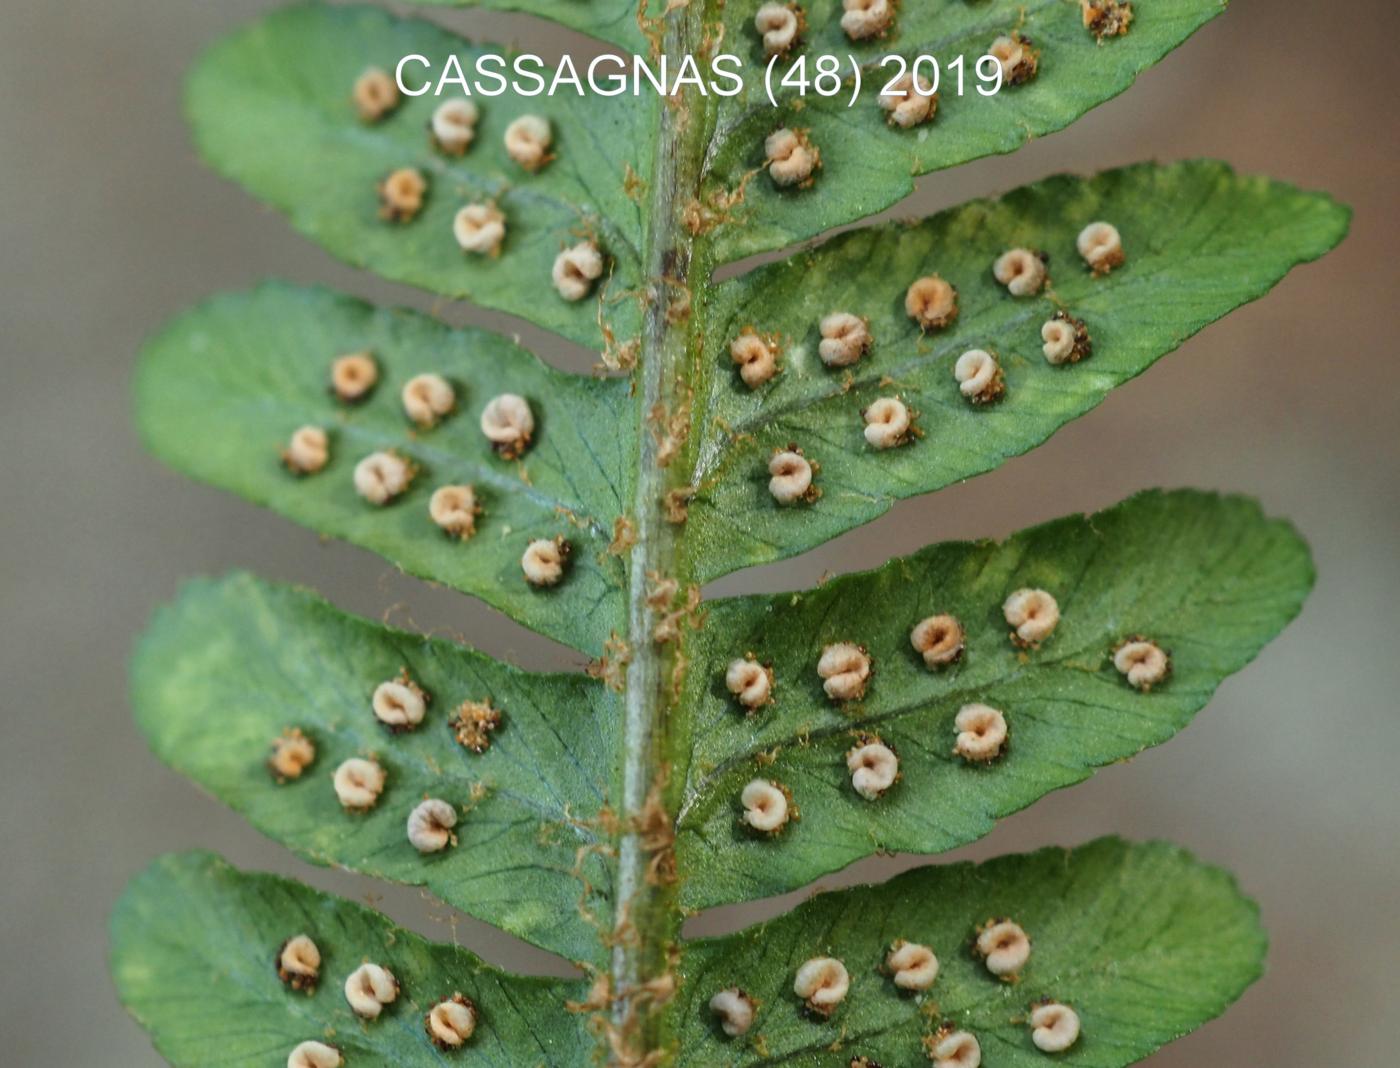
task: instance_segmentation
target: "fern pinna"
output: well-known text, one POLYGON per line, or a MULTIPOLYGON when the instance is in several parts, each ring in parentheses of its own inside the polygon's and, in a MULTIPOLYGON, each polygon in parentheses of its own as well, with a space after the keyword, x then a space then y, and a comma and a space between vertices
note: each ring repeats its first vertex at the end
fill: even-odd
POLYGON ((770 59, 851 53, 870 69, 858 98, 767 91, 757 75, 728 97, 689 84, 673 95, 410 95, 393 74, 407 55, 434 71, 495 55, 431 24, 365 7, 303 4, 276 11, 215 46, 193 71, 187 108, 203 156, 334 253, 381 276, 513 314, 598 352, 599 374, 563 374, 509 338, 284 282, 211 298, 152 339, 139 366, 138 421, 151 450, 174 467, 463 592, 592 658, 584 674, 530 674, 463 647, 346 616, 310 593, 241 574, 193 582, 152 622, 133 663, 135 715, 158 755, 305 859, 425 887, 444 902, 577 964, 577 981, 511 976, 455 946, 427 942, 368 909, 195 852, 162 858, 132 884, 113 917, 113 969, 122 998, 172 1064, 310 1068, 432 1064, 938 1066, 1127 1065, 1218 1014, 1259 974, 1265 942, 1253 907, 1227 875, 1170 846, 1107 840, 974 865, 924 866, 882 885, 822 894, 768 924, 715 939, 684 939, 681 920, 701 909, 789 891, 880 850, 933 854, 986 835, 996 819, 1172 736, 1298 612, 1313 576, 1298 534, 1245 499, 1190 491, 1148 491, 1095 515, 1062 517, 999 542, 941 544, 802 592, 703 599, 709 580, 817 546, 912 497, 986 471, 1038 444, 1197 331, 1340 241, 1348 213, 1329 199, 1201 160, 1057 177, 907 224, 864 225, 813 245, 801 243, 895 204, 920 174, 1019 147, 1115 95, 1223 8, 1219 0, 1016 2, 496 0, 481 4, 556 20, 651 61, 731 52, 756 72, 770 59), (899 98, 873 71, 884 56, 991 57, 999 92, 930 94, 914 67, 899 98), (717 267, 790 246, 784 257, 715 282, 717 267))

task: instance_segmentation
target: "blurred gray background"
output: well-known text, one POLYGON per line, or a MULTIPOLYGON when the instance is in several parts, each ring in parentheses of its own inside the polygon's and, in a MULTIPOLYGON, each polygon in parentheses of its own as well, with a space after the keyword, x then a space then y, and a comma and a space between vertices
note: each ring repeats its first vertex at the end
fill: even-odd
MULTIPOLYGON (((998 535, 1064 512, 1102 507, 1142 487, 1189 485, 1248 491, 1297 523, 1314 544, 1321 580, 1303 615, 1175 741, 1017 815, 962 856, 978 857, 1111 833, 1168 837, 1233 870, 1261 904, 1273 938, 1268 973, 1225 1018, 1152 1058, 1151 1065, 1381 1066, 1395 1064, 1395 1006, 1400 997, 1400 710, 1400 562, 1397 558, 1400 358, 1395 70, 1387 57, 1400 29, 1400 9, 1386 1, 1242 0, 1120 99, 1019 153, 927 178, 898 214, 923 213, 1055 172, 1205 154, 1336 194, 1357 209, 1352 237, 1326 261, 1295 271, 1274 294, 1213 327, 1040 449, 993 474, 900 507, 872 526, 744 582, 774 589, 807 584, 854 559, 870 565, 937 539, 998 535)), ((154 605, 170 597, 183 575, 242 567, 315 586, 349 610, 428 628, 451 627, 488 652, 537 668, 579 660, 474 603, 401 577, 378 560, 165 472, 141 452, 130 422, 130 375, 141 339, 189 302, 269 273, 428 309, 432 299, 342 268, 196 161, 181 121, 181 73, 202 45, 270 4, 254 0, 172 4, 145 0, 6 0, 0 43, 0 481, 3 734, 0 781, 0 1063, 98 1068, 159 1064, 143 1034, 123 1015, 105 975, 105 915, 127 879, 161 851, 205 845, 246 866, 284 871, 354 897, 374 893, 396 919, 449 938, 446 913, 416 893, 304 866, 156 762, 132 727, 125 697, 127 651, 154 605)), ((494 962, 529 969, 543 956, 468 920, 456 932, 494 962)), ((526 20, 451 11, 434 16, 455 27, 506 41, 537 32, 526 20)), ((581 369, 579 356, 505 318, 452 307, 446 317, 519 331, 545 355, 581 369)), ((772 913, 776 901, 702 918, 711 932, 772 913)), ((883 878, 906 861, 867 862, 823 884, 883 878)))

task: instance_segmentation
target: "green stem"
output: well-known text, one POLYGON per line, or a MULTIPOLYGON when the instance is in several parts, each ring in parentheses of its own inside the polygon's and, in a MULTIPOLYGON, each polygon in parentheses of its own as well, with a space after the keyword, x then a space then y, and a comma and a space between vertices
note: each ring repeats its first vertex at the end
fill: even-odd
MULTIPOLYGON (((631 1057, 669 1048, 670 1040, 648 986, 669 977, 681 922, 674 879, 669 877, 670 827, 674 826, 678 783, 666 784, 680 730, 675 705, 681 667, 676 641, 658 642, 653 637, 658 623, 684 601, 684 588, 668 603, 656 603, 651 595, 658 577, 684 582, 682 528, 668 508, 668 497, 684 489, 685 463, 678 458, 666 467, 660 463, 658 437, 668 432, 667 419, 653 420, 653 412, 678 413, 687 405, 697 363, 691 316, 676 314, 672 302, 689 297, 692 275, 705 276, 695 260, 694 239, 684 223, 685 211, 698 192, 710 115, 705 101, 688 91, 681 99, 663 102, 656 156, 649 187, 651 209, 645 253, 647 269, 647 307, 636 379, 640 427, 634 514, 637 543, 631 552, 623 766, 622 832, 618 844, 617 896, 611 976, 614 1001, 612 1023, 631 1057)), ((700 55, 705 5, 696 2, 666 17, 663 46, 675 71, 682 55, 700 55)))

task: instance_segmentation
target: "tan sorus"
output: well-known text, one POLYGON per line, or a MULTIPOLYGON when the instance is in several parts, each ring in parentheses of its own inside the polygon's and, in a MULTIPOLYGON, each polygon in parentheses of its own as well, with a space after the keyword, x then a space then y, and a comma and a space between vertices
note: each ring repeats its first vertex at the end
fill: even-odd
POLYGON ((925 1037, 923 1041, 929 1058, 936 1068, 979 1068, 982 1062, 980 1043, 973 1033, 960 1029, 949 1023, 942 1026, 932 1035, 925 1037))
POLYGON ((768 470, 770 477, 768 485, 770 494, 779 505, 791 505, 799 503, 812 503, 820 497, 821 492, 815 481, 820 466, 806 458, 799 447, 790 444, 787 448, 776 450, 769 461, 768 470))
POLYGON ((834 311, 820 319, 819 330, 821 338, 818 348, 818 356, 827 367, 846 367, 856 363, 872 348, 873 340, 870 332, 868 320, 846 311, 834 311))
POLYGON ((352 99, 360 119, 367 123, 378 122, 394 111, 401 102, 401 96, 393 77, 381 68, 371 67, 359 75, 352 88, 352 99))
POLYGON ((1006 390, 1004 373, 996 356, 984 349, 971 349, 961 354, 954 365, 953 373, 961 395, 969 402, 975 405, 991 404, 1005 396, 1006 390))
POLYGON ((372 759, 355 757, 343 761, 336 769, 333 776, 333 784, 336 795, 341 805, 349 812, 364 812, 374 808, 385 787, 386 777, 384 770, 378 762, 372 759))
POLYGON ((939 973, 939 961, 931 948, 924 944, 899 939, 892 944, 885 958, 884 967, 898 989, 919 993, 924 992, 933 986, 939 973))
POLYGON ((428 191, 428 179, 414 167, 403 167, 390 172, 376 186, 379 205, 379 215, 384 220, 397 223, 411 222, 421 211, 428 191))
POLYGON ((806 961, 798 968, 794 978, 793 991, 802 1000, 807 1011, 816 1016, 829 1017, 845 998, 850 988, 850 977, 846 967, 841 960, 831 957, 816 957, 806 961))
POLYGON ((344 404, 357 404, 366 398, 378 382, 379 370, 373 354, 367 350, 340 355, 332 361, 330 372, 330 390, 344 404))
POLYGON ((815 173, 821 166, 821 152, 811 141, 806 130, 783 127, 776 130, 767 137, 764 144, 765 159, 772 182, 780 188, 793 187, 806 187, 813 182, 815 173))
POLYGON ((929 81, 921 75, 916 78, 912 72, 906 72, 888 86, 888 91, 882 92, 878 98, 879 105, 887 114, 887 122, 892 125, 906 130, 934 120, 940 99, 929 81))
POLYGON ((974 947, 975 954, 982 959, 987 971, 996 977, 1005 981, 1015 981, 1030 960, 1032 949, 1031 941, 1025 930, 1016 922, 1007 918, 996 918, 988 921, 977 929, 974 947))
POLYGON ((741 380, 751 389, 756 389, 771 380, 780 370, 779 357, 782 349, 777 335, 760 333, 751 326, 744 328, 731 342, 729 348, 731 360, 737 367, 741 380))
POLYGON ((863 435, 867 443, 873 448, 881 451, 901 446, 909 441, 913 432, 914 414, 900 397, 894 396, 879 397, 863 410, 862 417, 864 422, 863 435))
POLYGON ((380 452, 372 452, 356 465, 353 478, 355 491, 371 504, 384 506, 408 489, 417 471, 417 466, 411 461, 391 449, 380 452))
POLYGON ((1033 1005, 1027 1021, 1032 1031, 1032 1042, 1040 1051, 1051 1054, 1065 1052, 1078 1041, 1081 1030, 1081 1020, 1073 1008, 1060 1002, 1047 998, 1033 1005))
POLYGON ((900 778, 899 759, 894 749, 875 736, 861 735, 846 755, 846 766, 851 775, 852 786, 857 794, 868 801, 875 801, 884 795, 900 778))
POLYGON ((456 408, 457 398, 455 389, 445 377, 435 372, 419 373, 409 379, 401 389, 401 401, 404 412, 408 419, 421 429, 431 429, 456 408))
POLYGON ((454 98, 443 102, 436 107, 430 120, 429 127, 432 142, 440 151, 449 156, 459 157, 465 154, 475 139, 476 126, 480 116, 479 108, 474 101, 464 98, 454 98))
POLYGON ((535 420, 532 408, 524 397, 513 393, 503 393, 492 398, 483 409, 480 419, 480 429, 495 451, 504 459, 511 460, 519 458, 531 446, 535 428, 535 420))
POLYGON ((843 13, 840 22, 841 28, 850 40, 858 42, 883 36, 894 26, 898 0, 842 0, 843 13))
POLYGON ((1039 69, 1040 51, 1033 46, 1032 42, 1018 31, 1014 31, 1009 34, 998 36, 991 44, 987 52, 999 63, 1004 86, 1020 86, 1034 78, 1039 69))
POLYGON ((474 202, 461 207, 454 215, 452 227, 454 240, 464 252, 492 257, 499 255, 507 233, 506 216, 493 202, 474 202))
POLYGON ((1062 309, 1041 326, 1042 352, 1046 361, 1052 365, 1076 363, 1092 354, 1092 342, 1085 322, 1075 318, 1062 309))
POLYGON ((435 797, 423 800, 412 809, 406 821, 406 831, 409 842, 419 852, 425 854, 439 852, 458 843, 453 829, 457 822, 457 811, 451 804, 435 797))
POLYGON ((1004 713, 1000 710, 982 703, 974 702, 962 706, 954 718, 954 726, 957 733, 953 753, 971 763, 989 763, 996 760, 1004 754, 1009 738, 1009 727, 1004 713))
POLYGON ((284 784, 297 780, 316 761, 317 749, 312 740, 298 727, 289 727, 273 740, 267 763, 270 772, 278 784, 284 784))
POLYGON ((864 696, 873 671, 873 662, 871 656, 863 646, 847 641, 830 643, 824 647, 816 667, 817 673, 822 680, 823 689, 829 699, 835 702, 846 702, 859 700, 864 696))
POLYGON ((320 950, 310 936, 303 933, 293 936, 282 943, 277 952, 276 966, 279 979, 292 990, 313 994, 319 980, 322 961, 320 950))
POLYGON ((1113 224, 1103 221, 1095 221, 1082 228, 1076 240, 1077 251, 1095 276, 1102 276, 1123 265, 1126 260, 1121 235, 1113 224))
POLYGON ((431 521, 450 537, 465 541, 474 536, 478 519, 483 510, 478 500, 474 486, 470 484, 451 484, 437 488, 430 498, 428 508, 431 521))
POLYGON ((398 998, 400 991, 399 983, 391 971, 379 964, 366 962, 355 969, 347 978, 344 985, 345 999, 354 1013, 364 1020, 375 1020, 380 1016, 385 1006, 391 1004, 398 998))
POLYGON ((459 1049, 474 1035, 478 1024, 479 1013, 475 1003, 458 991, 439 1001, 432 1006, 424 1018, 425 1031, 435 1046, 445 1051, 459 1049))
POLYGON ((571 550, 571 544, 561 536, 550 539, 535 539, 529 542, 521 558, 521 566, 526 582, 533 588, 545 588, 555 586, 563 579, 571 550))
POLYGON ((739 800, 742 807, 742 822, 754 831, 770 836, 780 834, 792 819, 796 819, 796 813, 790 792, 786 786, 775 781, 756 778, 745 785, 740 794, 739 800))
POLYGON ((759 7, 754 18, 754 26, 762 41, 765 57, 784 56, 796 46, 806 27, 805 13, 802 7, 794 2, 781 3, 770 0, 759 7))
POLYGON ((1057 599, 1046 590, 1026 587, 1013 591, 1002 604, 1005 621, 1013 628, 1011 635, 1013 643, 1021 647, 1032 648, 1047 640, 1053 633, 1061 619, 1057 599))
POLYGON ((304 425, 294 431, 281 451, 282 463, 295 475, 312 475, 324 469, 330 458, 330 443, 328 434, 323 428, 312 425, 304 425))
POLYGON ((1133 687, 1145 693, 1166 680, 1171 670, 1171 655, 1155 642, 1139 634, 1122 640, 1115 648, 1113 654, 1113 666, 1133 687))
POLYGON ((965 633, 961 622, 953 615, 944 613, 929 616, 920 621, 910 632, 910 644, 921 657, 926 667, 934 670, 946 667, 960 660, 965 650, 965 633))
POLYGON ((340 1068, 345 1063, 342 1055, 337 1047, 316 1040, 308 1040, 300 1043, 291 1050, 287 1059, 287 1068, 340 1068))
POLYGON ((772 666, 760 664, 750 652, 743 657, 731 660, 725 672, 725 686, 747 714, 754 714, 773 700, 774 675, 772 666))
POLYGON ((936 273, 916 279, 908 288, 905 297, 905 310, 909 317, 915 321, 924 332, 944 329, 956 320, 959 313, 957 289, 936 273))
POLYGON ((553 140, 553 130, 549 120, 538 115, 528 114, 517 118, 508 125, 504 134, 504 143, 508 156, 527 172, 536 173, 554 159, 549 150, 553 140))
POLYGON ((1036 295, 1046 286, 1048 276, 1044 255, 1032 249, 1017 247, 1003 252, 993 263, 993 274, 997 282, 1005 287, 1012 296, 1025 297, 1036 295))
POLYGON ((731 987, 719 991, 711 997, 708 1004, 710 1010, 724 1034, 732 1038, 745 1036, 752 1026, 756 1015, 757 1006, 754 1000, 739 987, 731 987))
POLYGON ((397 677, 377 684, 371 698, 371 707, 374 715, 381 724, 395 732, 410 731, 420 725, 425 717, 429 696, 409 675, 407 668, 403 668, 397 677))
POLYGON ((1080 0, 1081 13, 1083 26, 1101 43, 1106 37, 1121 36, 1129 31, 1134 15, 1132 0, 1080 0))
POLYGON ((604 258, 597 244, 591 240, 585 240, 559 251, 552 268, 552 281, 555 289, 564 300, 574 302, 584 299, 591 291, 595 282, 604 273, 604 258))
POLYGON ((458 706, 448 724, 457 742, 467 749, 478 754, 484 753, 491 746, 491 734, 501 726, 503 712, 493 706, 490 697, 480 700, 465 700, 458 706))

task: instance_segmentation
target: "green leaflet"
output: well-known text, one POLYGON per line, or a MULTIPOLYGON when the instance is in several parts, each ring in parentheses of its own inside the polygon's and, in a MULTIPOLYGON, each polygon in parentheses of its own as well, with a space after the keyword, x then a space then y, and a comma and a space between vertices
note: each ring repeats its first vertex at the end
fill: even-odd
POLYGON ((791 890, 876 851, 939 852, 985 835, 997 819, 1174 735, 1204 706, 1222 679, 1245 665, 1298 611, 1314 579, 1309 551, 1289 524, 1267 518, 1247 499, 1181 491, 1145 493, 1092 516, 1071 516, 1019 533, 1005 542, 946 543, 806 592, 716 601, 691 649, 687 695, 693 741, 676 844, 685 904, 693 909, 791 890), (824 646, 841 640, 863 644, 873 659, 873 678, 863 701, 841 707, 827 700, 815 668, 824 646), (970 765, 952 755, 959 707, 975 701, 1003 710, 1010 728, 1009 749, 991 765, 970 765), (1062 620, 1042 647, 1023 652, 1013 646, 1002 610, 1003 599, 1019 587, 1041 587, 1057 597, 1062 620), (879 801, 865 801, 853 789, 844 756, 862 731, 877 736, 899 754, 901 778, 879 801), (802 815, 774 839, 757 835, 739 822, 741 789, 756 776, 788 786, 802 815), (922 618, 945 612, 958 617, 966 632, 966 652, 958 665, 931 672, 910 646, 910 630, 922 618), (1147 636, 1172 654, 1172 674, 1146 695, 1129 686, 1111 663, 1114 646, 1133 634, 1147 636), (751 652, 775 672, 774 702, 747 719, 723 682, 728 661, 751 652))
POLYGON ((266 1068, 283 1065, 294 1046, 309 1039, 340 1047, 348 1065, 442 1066, 450 1056, 436 1049, 425 1034, 424 1017, 434 1003, 459 991, 478 1007, 478 1027, 461 1055, 475 1065, 585 1067, 592 1045, 581 1018, 570 1014, 563 1003, 584 993, 580 983, 513 976, 491 967, 463 948, 431 942, 394 925, 375 911, 272 875, 241 873, 213 854, 194 852, 161 857, 131 883, 111 918, 112 969, 122 1002, 151 1035, 158 1050, 176 1068, 266 1068), (342 988, 347 975, 366 960, 388 968, 400 983, 400 996, 373 1022, 363 1022, 351 1012, 342 988), (275 969, 280 947, 289 937, 307 933, 322 952, 321 980, 313 995, 284 988, 275 969))
MULTIPOLYGON (((843 60, 843 75, 850 76, 849 55, 863 66, 861 97, 850 107, 851 86, 844 84, 835 99, 810 93, 801 101, 785 90, 776 113, 763 93, 763 47, 753 24, 754 3, 725 5, 726 47, 744 57, 747 95, 721 104, 708 184, 710 193, 744 187, 744 198, 715 237, 719 262, 787 245, 887 208, 913 190, 913 177, 989 155, 1015 151, 1028 140, 1062 129, 1088 111, 1126 90, 1137 77, 1225 9, 1224 0, 1159 0, 1135 5, 1135 18, 1127 35, 1099 42, 1082 25, 1079 4, 1065 0, 921 0, 900 5, 896 30, 885 37, 856 44, 840 29, 840 2, 805 3, 807 27, 804 47, 790 55, 788 63, 805 54, 810 69, 818 57, 831 54, 843 60), (889 54, 934 56, 941 64, 940 101, 934 121, 908 130, 890 127, 877 101, 881 90, 899 71, 874 65, 889 54), (810 189, 776 189, 765 173, 744 185, 744 176, 763 164, 765 136, 782 125, 805 129, 821 152, 823 165, 810 189), (996 38, 1017 28, 1042 51, 1037 77, 989 98, 978 94, 974 66, 996 38), (960 55, 966 56, 966 88, 959 98, 955 72, 947 66, 960 55)), ((774 89, 786 65, 781 60, 774 74, 774 89)))
POLYGON ((391 630, 343 614, 309 593, 238 575, 190 583, 176 602, 159 613, 139 646, 133 667, 132 692, 137 721, 158 756, 248 818, 253 825, 316 864, 341 866, 426 888, 457 908, 576 961, 596 960, 603 951, 588 912, 610 923, 611 870, 596 851, 607 839, 592 823, 612 798, 619 715, 608 690, 582 675, 530 675, 452 643, 391 630), (431 696, 426 718, 416 730, 396 734, 381 726, 370 706, 374 688, 404 671, 431 696), (340 807, 331 779, 337 766, 347 758, 373 754, 388 775, 384 791, 370 813, 352 815, 340 807), (427 796, 458 806, 457 844, 439 853, 420 855, 407 839, 406 817, 427 796), (490 699, 503 716, 487 752, 474 754, 458 743, 448 722, 462 701, 490 699), (271 744, 286 728, 300 728, 317 746, 316 761, 299 779, 279 785, 265 766, 271 744))
MULTIPOLYGON (((642 34, 638 19, 638 9, 643 0, 418 0, 420 6, 466 7, 524 13, 542 18, 632 51, 646 54, 650 45, 642 34)), ((664 0, 650 0, 651 16, 659 16, 665 5, 664 0)))
POLYGON ((138 423, 150 448, 174 468, 271 508, 317 531, 376 551, 409 572, 474 594, 528 626, 589 653, 596 652, 625 616, 624 567, 608 550, 615 519, 626 512, 631 493, 635 414, 625 380, 604 381, 556 372, 502 337, 476 330, 453 330, 414 312, 380 309, 325 291, 270 283, 248 293, 219 296, 180 317, 145 348, 137 381, 138 423), (480 413, 493 395, 519 393, 531 404, 537 426, 532 445, 519 462, 499 458, 479 428, 480 413), (421 466, 408 492, 384 507, 373 506, 355 493, 352 474, 359 459, 383 449, 395 449, 421 466), (458 409, 432 430, 416 430, 404 413, 399 391, 410 376, 429 371, 441 373, 457 388, 458 409), (476 535, 466 542, 446 535, 431 521, 427 505, 434 488, 453 483, 473 483, 483 504, 476 535), (340 354, 371 350, 379 366, 380 381, 368 399, 353 407, 338 402, 328 388, 331 361, 340 354), (536 590, 524 581, 520 558, 531 539, 564 536, 573 544, 568 571, 559 586, 536 590), (316 475, 295 477, 280 464, 279 448, 303 424, 319 425, 330 433, 330 463, 316 475))
POLYGON ((1075 850, 1047 849, 1033 854, 910 871, 886 884, 819 895, 781 918, 733 936, 690 944, 681 968, 684 992, 677 1007, 682 1051, 678 1064, 725 1068, 763 1065, 826 1068, 863 1054, 888 1066, 926 1063, 921 1040, 944 1021, 978 1036, 985 1064, 999 1068, 1035 1068, 1049 1063, 1110 1068, 1131 1064, 1218 1015, 1260 975, 1266 944, 1254 903, 1244 898, 1230 876, 1166 844, 1102 839, 1075 850), (1010 917, 1023 926, 1033 943, 1030 959, 1017 984, 997 982, 970 953, 976 927, 994 917, 1010 917), (851 975, 850 993, 829 1022, 807 1017, 793 991, 793 974, 804 960, 826 954, 842 959, 851 975), (1045 996, 1073 1006, 1082 1019, 1081 1038, 1069 1051, 1050 1057, 1034 1048, 1025 1019, 1032 1002, 1045 996), (896 938, 930 945, 941 963, 936 985, 920 998, 900 993, 879 968, 896 938), (715 1025, 706 1003, 715 992, 737 984, 758 1001, 759 1011, 747 1039, 726 1039, 715 1025))
MULTIPOLYGON (((481 114, 474 143, 461 159, 445 157, 430 145, 426 126, 434 109, 448 95, 405 98, 398 110, 374 125, 359 122, 350 98, 355 79, 371 64, 392 73, 401 57, 418 53, 431 59, 434 78, 448 54, 458 54, 467 73, 480 49, 426 22, 395 18, 374 8, 327 6, 311 2, 275 11, 214 46, 190 77, 187 108, 200 149, 212 166, 287 214, 294 226, 341 258, 386 277, 519 315, 583 344, 601 348, 600 318, 624 341, 638 332, 642 210, 624 191, 627 168, 648 175, 658 106, 653 98, 503 97, 477 99, 481 114), (595 286, 594 297, 569 304, 551 286, 551 267, 560 248, 577 242, 586 233, 594 234, 612 261, 612 277, 595 286), (465 203, 493 199, 506 215, 507 239, 498 258, 463 254, 452 234, 452 218, 465 203), (556 159, 537 174, 528 174, 507 157, 502 137, 509 122, 523 114, 538 114, 552 120, 556 159), (431 182, 426 202, 419 216, 405 225, 380 220, 375 186, 387 173, 407 165, 418 168, 431 182)), ((427 77, 416 64, 406 71, 419 81, 427 77)))
POLYGON ((701 489, 690 510, 687 535, 698 578, 703 582, 741 567, 794 555, 883 514, 895 500, 933 490, 993 468, 1035 446, 1212 321, 1267 292, 1293 265, 1317 258, 1337 244, 1347 229, 1349 212, 1328 197, 1255 177, 1241 177, 1221 163, 1196 161, 1169 166, 1138 165, 1083 179, 1059 175, 998 199, 972 202, 910 226, 895 224, 859 230, 718 287, 705 350, 713 368, 707 404, 696 415, 701 441, 691 481, 701 489), (817 357, 819 319, 841 309, 869 319, 874 349, 851 368, 827 369, 817 357), (904 291, 917 277, 936 272, 958 287, 960 315, 948 329, 923 336, 904 310, 904 291), (820 466, 816 503, 781 508, 768 493, 768 457, 791 442, 820 466), (784 338, 783 371, 756 392, 742 384, 729 356, 729 342, 748 326, 784 338), (876 397, 897 395, 919 414, 915 426, 923 433, 904 446, 880 451, 865 444, 862 412, 876 397), (976 406, 961 397, 951 369, 960 354, 975 347, 999 354, 1007 395, 996 404, 976 406), (1036 298, 1014 298, 991 275, 994 258, 1015 245, 1048 252, 1051 284, 1036 298), (1059 308, 1087 322, 1094 354, 1080 363, 1051 366, 1042 358, 1040 328, 1059 308), (1121 230, 1128 263, 1104 277, 1094 278, 1076 252, 1075 239, 1082 226, 1101 218, 1121 230))

